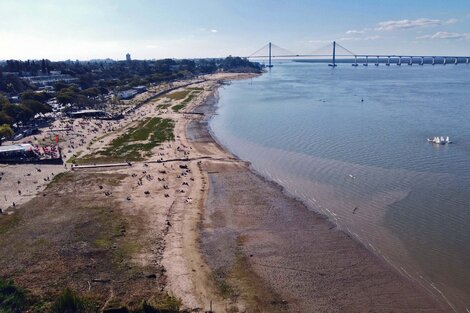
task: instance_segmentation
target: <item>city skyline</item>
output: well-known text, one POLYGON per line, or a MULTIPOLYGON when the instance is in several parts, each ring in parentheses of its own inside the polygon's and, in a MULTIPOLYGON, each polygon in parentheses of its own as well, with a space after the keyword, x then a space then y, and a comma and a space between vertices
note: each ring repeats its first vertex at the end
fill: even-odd
POLYGON ((334 40, 356 53, 384 54, 467 55, 470 48, 470 9, 466 1, 455 1, 449 6, 445 1, 431 0, 424 5, 400 0, 390 3, 383 1, 363 1, 359 4, 344 0, 330 1, 297 1, 289 3, 265 0, 253 1, 173 1, 80 1, 64 3, 56 0, 38 2, 1 0, 0 10, 3 14, 0 23, 0 60, 13 59, 36 59, 47 58, 53 60, 77 59, 82 60, 110 58, 123 60, 128 52, 136 59, 223 57, 229 55, 247 56, 270 41, 297 53, 312 51, 334 40))

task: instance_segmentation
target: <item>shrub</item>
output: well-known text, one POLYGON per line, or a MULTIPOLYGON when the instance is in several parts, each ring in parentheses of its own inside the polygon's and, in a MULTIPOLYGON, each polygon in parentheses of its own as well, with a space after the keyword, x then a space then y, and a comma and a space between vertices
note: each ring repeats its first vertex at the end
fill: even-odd
POLYGON ((26 299, 26 295, 25 291, 21 288, 15 286, 12 281, 6 281, 0 279, 0 312, 5 313, 13 313, 22 312, 25 305, 26 299))
POLYGON ((66 288, 59 297, 54 303, 52 309, 53 313, 66 313, 85 312, 86 308, 86 302, 75 292, 69 288, 66 288))

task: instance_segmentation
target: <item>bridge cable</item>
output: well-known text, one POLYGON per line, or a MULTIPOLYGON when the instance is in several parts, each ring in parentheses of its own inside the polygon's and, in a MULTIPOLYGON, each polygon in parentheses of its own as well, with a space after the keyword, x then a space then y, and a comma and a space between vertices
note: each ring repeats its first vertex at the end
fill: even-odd
POLYGON ((258 53, 264 49, 268 47, 269 44, 267 44, 265 45, 247 57, 249 58, 253 56, 258 53))

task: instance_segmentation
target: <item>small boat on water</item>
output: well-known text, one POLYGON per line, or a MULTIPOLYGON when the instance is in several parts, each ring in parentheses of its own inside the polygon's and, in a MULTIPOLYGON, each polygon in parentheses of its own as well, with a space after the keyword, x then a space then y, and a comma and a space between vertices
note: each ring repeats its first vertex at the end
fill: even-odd
POLYGON ((453 143, 450 140, 449 136, 448 135, 445 139, 443 136, 436 136, 432 138, 428 138, 427 141, 430 143, 442 145, 449 144, 453 143))

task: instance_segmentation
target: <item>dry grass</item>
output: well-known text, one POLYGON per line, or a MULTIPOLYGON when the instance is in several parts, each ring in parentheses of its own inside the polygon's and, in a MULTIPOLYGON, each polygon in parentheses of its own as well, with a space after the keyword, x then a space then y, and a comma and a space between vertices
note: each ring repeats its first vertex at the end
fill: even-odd
POLYGON ((100 308, 113 293, 112 304, 137 309, 145 300, 158 299, 162 301, 166 299, 166 295, 160 291, 166 280, 162 267, 157 264, 145 266, 133 263, 133 257, 144 250, 148 251, 152 238, 148 238, 148 230, 145 223, 145 214, 129 215, 122 211, 119 198, 105 196, 103 192, 119 186, 126 175, 120 174, 67 173, 57 177, 41 195, 18 208, 13 215, 0 217, 0 256, 0 277, 13 280, 17 286, 25 288, 34 300, 31 305, 49 311, 58 297, 65 288, 70 288, 90 303, 89 307, 100 308), (154 273, 156 277, 149 278, 143 273, 154 273), (97 186, 103 186, 102 190, 97 186))

